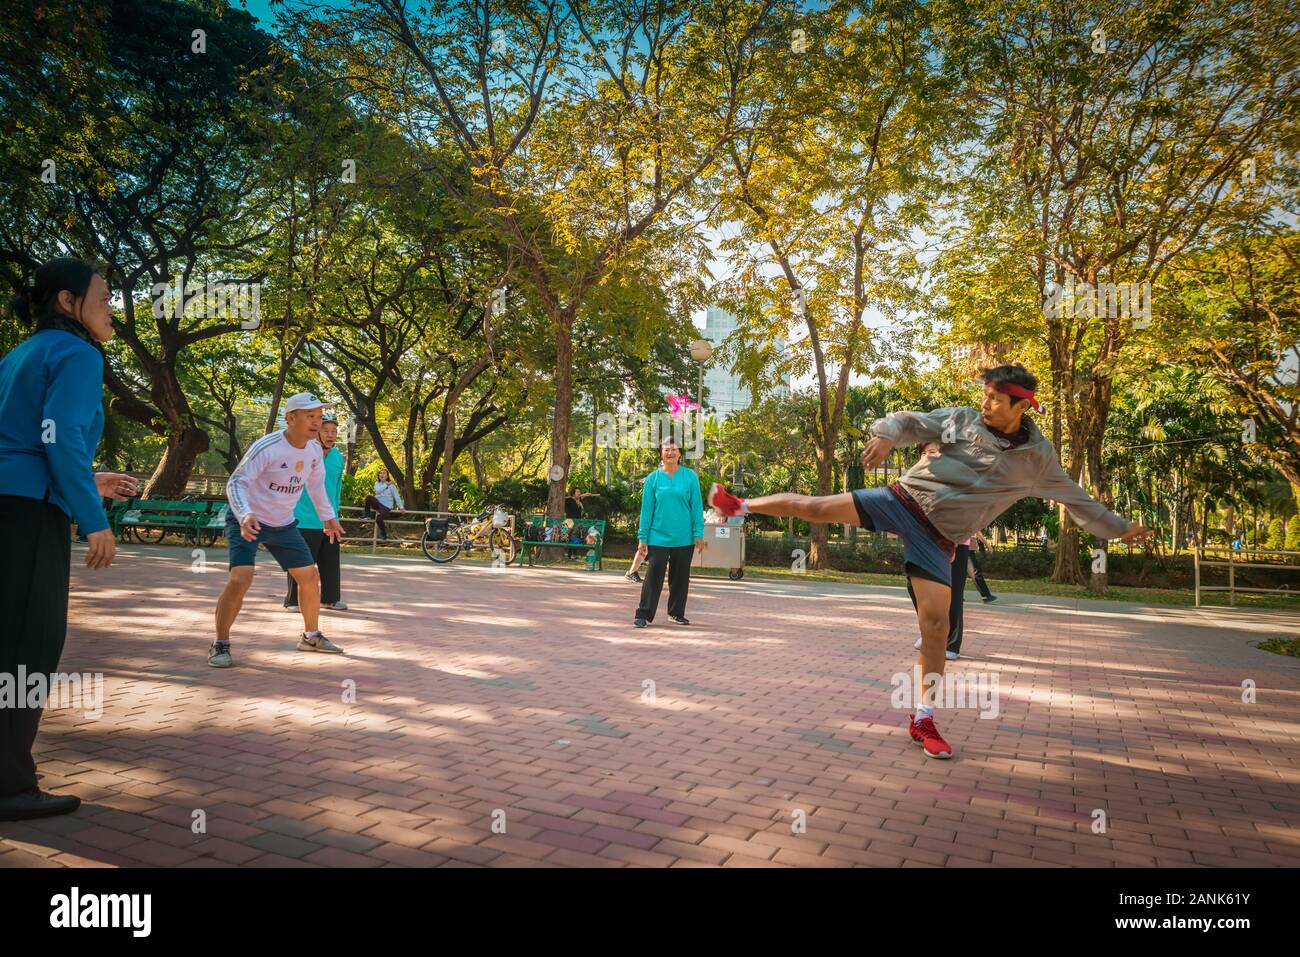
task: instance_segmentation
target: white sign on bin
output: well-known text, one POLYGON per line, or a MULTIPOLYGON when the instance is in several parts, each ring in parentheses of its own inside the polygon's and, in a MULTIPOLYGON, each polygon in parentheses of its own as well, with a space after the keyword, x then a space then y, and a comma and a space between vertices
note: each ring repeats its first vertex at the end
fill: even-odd
POLYGON ((730 528, 723 526, 718 526, 716 529, 716 538, 721 539, 730 538, 730 528))

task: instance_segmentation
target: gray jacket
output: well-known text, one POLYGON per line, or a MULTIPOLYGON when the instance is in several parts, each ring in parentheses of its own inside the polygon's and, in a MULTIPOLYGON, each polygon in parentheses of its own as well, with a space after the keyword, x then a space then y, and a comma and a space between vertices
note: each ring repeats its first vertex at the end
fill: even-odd
POLYGON ((891 413, 873 423, 871 433, 891 441, 897 449, 934 442, 937 448, 927 453, 899 479, 939 532, 958 545, 989 524, 1017 501, 1026 497, 1048 498, 1064 504, 1080 527, 1100 538, 1113 540, 1125 532, 1130 523, 1091 498, 1061 467, 1055 448, 1030 419, 1022 420, 1031 438, 1017 449, 995 437, 983 423, 979 412, 971 408, 940 408, 927 413, 907 411, 891 413))

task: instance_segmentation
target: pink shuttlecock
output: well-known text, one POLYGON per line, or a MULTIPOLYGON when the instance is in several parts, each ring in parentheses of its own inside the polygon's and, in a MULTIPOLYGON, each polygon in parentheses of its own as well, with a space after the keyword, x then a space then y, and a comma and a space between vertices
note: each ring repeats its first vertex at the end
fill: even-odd
POLYGON ((700 409, 700 404, 691 400, 688 394, 677 395, 673 394, 666 396, 671 413, 674 418, 680 418, 687 412, 700 409))

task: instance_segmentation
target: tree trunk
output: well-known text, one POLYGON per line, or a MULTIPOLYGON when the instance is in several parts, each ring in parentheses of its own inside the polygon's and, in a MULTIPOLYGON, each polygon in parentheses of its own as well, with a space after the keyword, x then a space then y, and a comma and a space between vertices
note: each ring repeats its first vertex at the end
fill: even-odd
POLYGON ((476 441, 470 445, 469 450, 471 461, 475 476, 475 480, 477 487, 481 490, 485 489, 487 485, 486 477, 480 460, 478 454, 478 442, 476 441))
MULTIPOLYGON (((1098 501, 1110 507, 1112 503, 1108 484, 1102 481, 1101 449, 1099 441, 1089 445, 1087 457, 1088 463, 1089 484, 1093 495, 1098 501)), ((1106 540, 1098 540, 1096 547, 1101 549, 1103 553, 1102 561, 1099 566, 1094 560, 1089 563, 1090 571, 1088 582, 1088 590, 1097 594, 1103 594, 1106 590, 1108 582, 1108 574, 1105 563, 1106 547, 1106 540)))
POLYGON ((154 368, 151 398, 167 421, 167 446, 163 456, 143 491, 144 498, 163 499, 176 499, 183 496, 197 457, 209 449, 210 441, 207 433, 196 425, 190 407, 174 371, 174 359, 169 359, 170 352, 165 345, 163 357, 154 368))
POLYGON ((456 456, 455 441, 455 407, 453 405, 447 409, 444 419, 444 449, 437 507, 437 511, 448 512, 450 478, 454 460, 456 456))
POLYGON ((203 430, 190 426, 179 425, 167 435, 167 447, 157 467, 143 489, 142 497, 146 499, 178 499, 183 497, 197 457, 209 449, 209 437, 203 430))
POLYGON ((1079 540, 1078 531, 1064 505, 1058 505, 1058 517, 1060 529, 1054 571, 1051 581, 1058 583, 1081 585, 1085 584, 1078 557, 1079 540))
POLYGON ((590 481, 593 487, 597 481, 597 466, 596 462, 598 403, 597 398, 593 392, 592 401, 592 441, 590 455, 590 481))
POLYGON ((557 480, 548 475, 548 492, 547 515, 556 519, 564 516, 564 501, 570 462, 568 445, 571 421, 572 391, 572 315, 567 309, 561 309, 554 318, 556 343, 556 389, 551 450, 551 467, 559 466, 562 472, 557 480))
POLYGON ((360 459, 360 455, 367 433, 366 428, 357 428, 355 441, 350 446, 348 450, 348 457, 345 472, 348 476, 355 476, 359 467, 360 459))
MULTIPOLYGON (((828 543, 829 525, 822 523, 810 524, 810 544, 807 563, 808 569, 825 569, 828 565, 829 552, 828 543)), ((824 448, 817 449, 818 495, 827 496, 833 493, 833 461, 824 448)))

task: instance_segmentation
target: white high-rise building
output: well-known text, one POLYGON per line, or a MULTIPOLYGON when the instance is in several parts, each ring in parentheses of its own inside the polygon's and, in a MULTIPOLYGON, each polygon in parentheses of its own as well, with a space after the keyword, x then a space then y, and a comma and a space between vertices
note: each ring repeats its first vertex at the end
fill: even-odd
MULTIPOLYGON (((738 376, 731 373, 726 363, 719 359, 713 359, 706 368, 704 379, 705 390, 710 410, 721 420, 733 413, 745 409, 750 403, 752 398, 748 389, 742 385, 738 376)), ((737 320, 734 315, 717 306, 708 306, 706 314, 706 324, 701 336, 717 349, 726 337, 737 328, 737 320)), ((790 378, 787 373, 775 392, 781 395, 788 395, 790 391, 790 378)), ((784 358, 786 354, 786 347, 783 340, 778 339, 775 343, 776 351, 784 358)))

